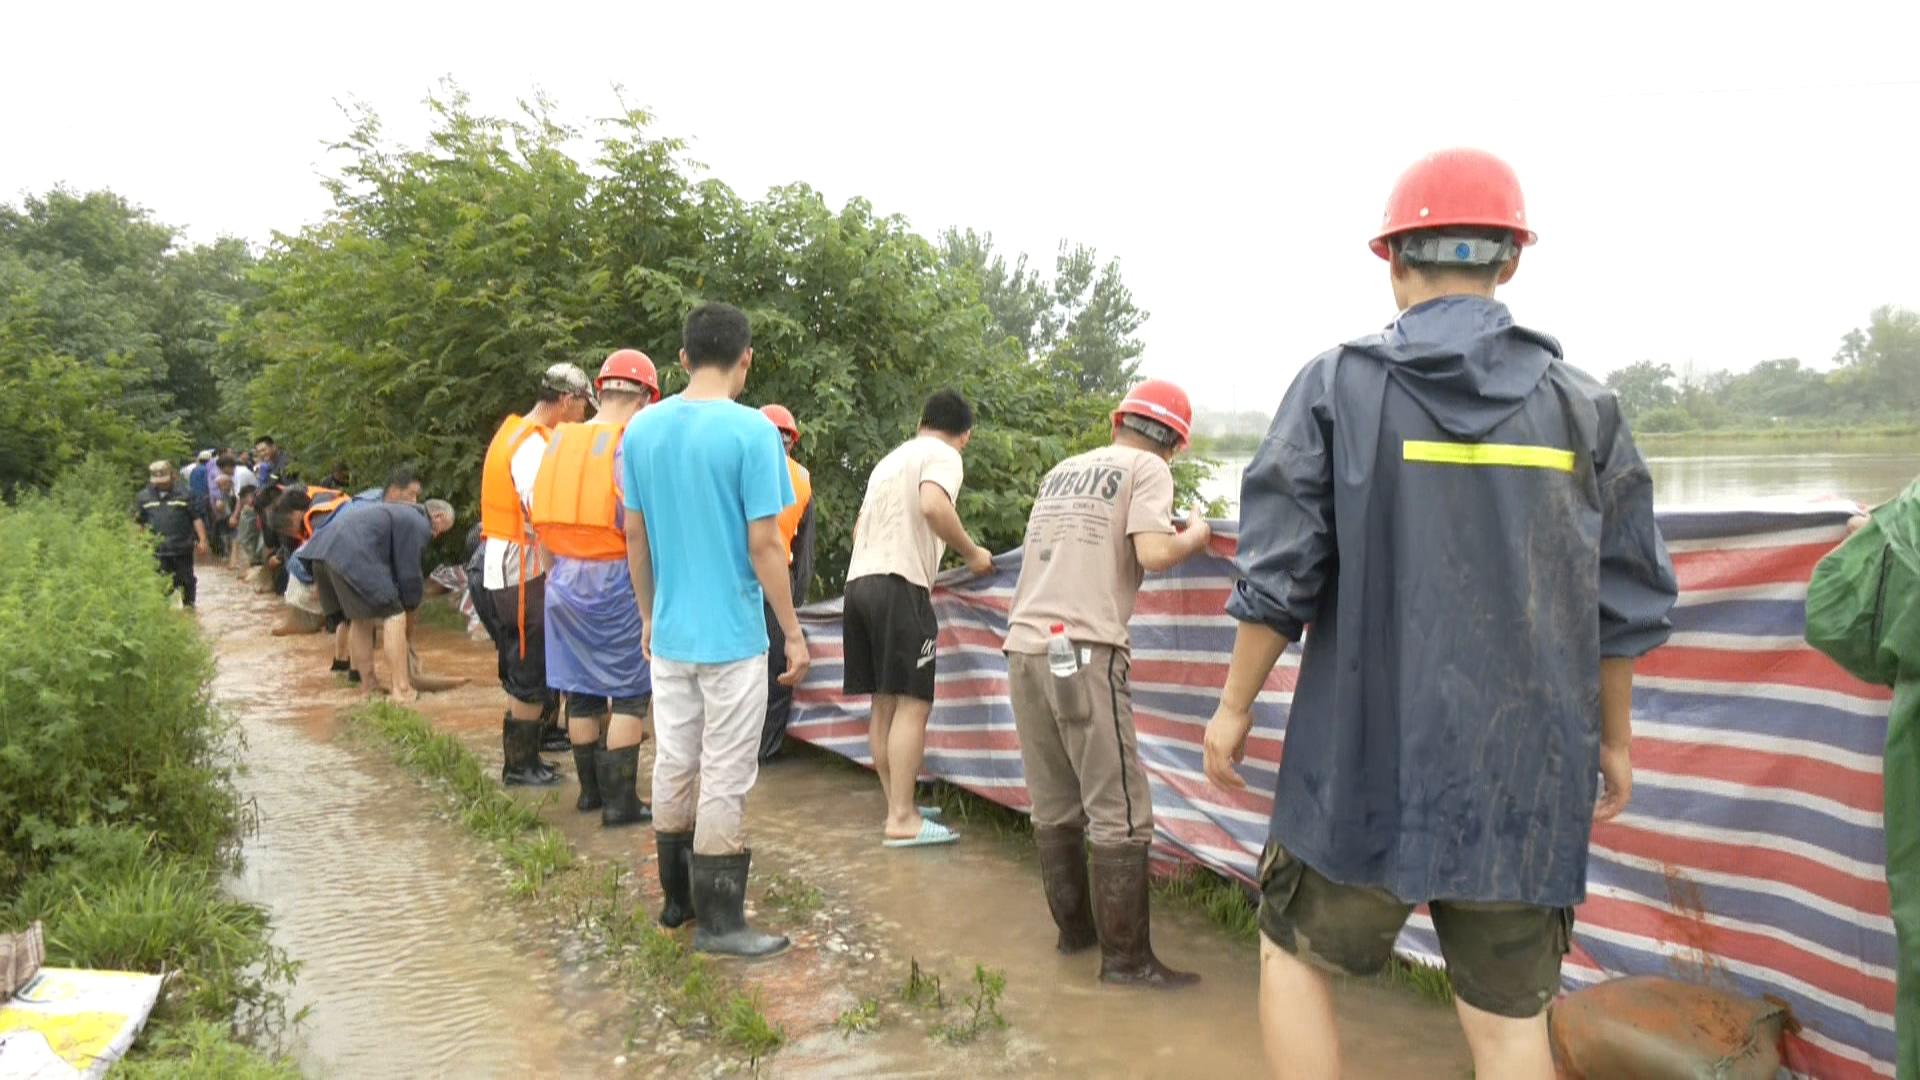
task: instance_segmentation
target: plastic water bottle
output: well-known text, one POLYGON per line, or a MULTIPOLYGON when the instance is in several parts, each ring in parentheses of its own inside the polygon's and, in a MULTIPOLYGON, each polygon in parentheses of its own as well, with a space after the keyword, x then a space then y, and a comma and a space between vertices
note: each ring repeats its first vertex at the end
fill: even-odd
POLYGON ((1067 636, 1064 624, 1053 624, 1050 629, 1047 652, 1049 664, 1052 673, 1056 678, 1067 679, 1076 675, 1080 667, 1073 643, 1067 636))
POLYGON ((1088 721, 1092 713, 1091 692, 1083 675, 1081 663, 1074 644, 1067 635, 1064 625, 1056 624, 1051 627, 1048 643, 1048 663, 1053 676, 1048 697, 1056 719, 1061 723, 1080 724, 1088 721))

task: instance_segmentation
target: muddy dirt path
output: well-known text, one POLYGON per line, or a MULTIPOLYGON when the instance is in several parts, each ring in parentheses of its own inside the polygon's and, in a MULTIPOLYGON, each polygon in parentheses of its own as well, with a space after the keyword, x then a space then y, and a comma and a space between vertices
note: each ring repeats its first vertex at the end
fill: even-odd
MULTIPOLYGON (((795 949, 771 962, 725 969, 759 990, 764 1013, 787 1030, 788 1044, 760 1068, 770 1076, 961 1076, 1162 1077, 1255 1076, 1262 1058, 1254 1017, 1257 957, 1192 913, 1156 911, 1155 945, 1164 960, 1203 974, 1200 986, 1174 995, 1107 988, 1096 982, 1097 956, 1058 957, 1029 847, 976 826, 958 846, 893 852, 878 844, 883 802, 869 772, 805 747, 764 769, 749 806, 755 900, 776 875, 820 890, 820 910, 796 917, 757 903, 757 921, 795 937, 795 949), (913 960, 941 976, 950 999, 963 993, 976 964, 1005 972, 1007 1029, 958 1048, 929 1037, 936 1017, 897 1003, 913 960), (835 1028, 835 1018, 868 997, 884 1002, 879 1030, 847 1038, 835 1028)), ((459 959, 423 984, 418 997, 444 1004, 456 996, 484 1015, 510 1010, 515 1022, 496 1024, 425 1008, 411 1019, 413 1050, 437 1044, 437 1060, 485 1069, 502 1055, 528 1063, 537 1075, 607 1075, 620 1048, 620 1018, 594 1014, 589 975, 569 971, 550 949, 501 927, 499 891, 488 891, 465 844, 420 839, 431 815, 410 789, 362 761, 376 791, 322 777, 279 813, 357 822, 387 843, 434 849, 358 856, 350 844, 302 837, 327 871, 274 881, 274 866, 303 860, 290 837, 280 852, 249 852, 250 894, 275 908, 283 944, 308 963, 298 999, 317 1003, 309 1042, 325 1045, 311 1060, 331 1068, 346 1060, 332 1032, 350 1030, 356 1017, 391 1017, 394 1008, 337 1001, 369 992, 350 957, 324 947, 332 927, 397 917, 357 893, 394 863, 407 863, 408 882, 393 891, 441 898, 427 924, 400 936, 428 939, 448 919, 463 927, 459 959), (555 1017, 584 1006, 598 1046, 569 1068, 555 1017), (501 1044, 483 1054, 463 1042, 455 1026, 501 1044)), ((203 575, 203 620, 221 653, 223 687, 232 657, 273 656, 275 693, 256 695, 268 737, 251 754, 274 760, 273 739, 294 741, 311 771, 334 754, 332 714, 352 699, 325 676, 329 645, 319 636, 266 639, 271 607, 238 587, 209 589, 203 575), (320 674, 315 701, 288 703, 278 685, 314 686, 312 675, 320 674)), ((1350 1076, 1466 1077, 1471 1067, 1451 1011, 1390 987, 1353 982, 1337 993, 1350 1076)), ((489 649, 456 633, 427 628, 419 648, 426 670, 472 677, 468 687, 423 696, 415 708, 496 762, 501 708, 489 649)), ((596 815, 574 814, 571 760, 547 755, 569 777, 541 811, 585 855, 629 865, 649 896, 658 896, 650 829, 601 830, 596 815)), ((649 1075, 711 1074, 726 1067, 672 1039, 629 1048, 627 1068, 649 1075)), ((250 678, 226 687, 221 696, 245 694, 250 678)), ((414 971, 433 970, 429 944, 414 971)), ((257 784, 274 766, 256 761, 257 784)))
POLYGON ((311 659, 316 639, 269 638, 274 606, 213 567, 200 568, 200 621, 219 659, 214 696, 238 720, 247 743, 242 790, 256 801, 260 829, 244 846, 245 868, 232 884, 234 893, 271 909, 275 940, 302 964, 289 1006, 308 1010, 289 1047, 308 1075, 354 1077, 601 1075, 625 1049, 622 1019, 596 1000, 589 974, 569 967, 507 917, 478 850, 451 823, 435 818, 415 781, 370 750, 341 739, 337 712, 352 699, 311 659))

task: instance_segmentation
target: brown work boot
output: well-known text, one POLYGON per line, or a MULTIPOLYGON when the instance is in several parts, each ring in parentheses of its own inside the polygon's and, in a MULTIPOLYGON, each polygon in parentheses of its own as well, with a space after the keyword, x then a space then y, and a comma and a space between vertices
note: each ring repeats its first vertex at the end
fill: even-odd
POLYGON ((1085 836, 1083 829, 1064 827, 1036 827, 1034 831, 1038 851, 1044 894, 1059 932, 1056 948, 1063 954, 1078 953, 1099 943, 1091 903, 1085 836))
POLYGON ((1110 984, 1144 986, 1160 989, 1174 989, 1197 983, 1199 975, 1167 968, 1151 951, 1148 883, 1148 844, 1092 845, 1092 877, 1095 914, 1102 951, 1100 981, 1110 984))

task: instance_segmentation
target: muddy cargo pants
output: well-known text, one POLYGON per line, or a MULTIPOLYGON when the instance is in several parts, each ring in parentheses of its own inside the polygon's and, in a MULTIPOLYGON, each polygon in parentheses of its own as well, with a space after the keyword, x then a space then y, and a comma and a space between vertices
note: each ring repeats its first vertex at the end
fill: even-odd
POLYGON ((758 756, 767 701, 765 653, 726 664, 689 664, 655 656, 652 669, 656 747, 653 785, 655 829, 662 833, 693 831, 695 855, 731 855, 745 849, 744 814, 746 796, 758 778, 758 756))
POLYGON ((1092 844, 1109 845, 1150 842, 1154 829, 1148 780, 1140 761, 1132 714, 1127 651, 1103 645, 1081 645, 1085 661, 1077 677, 1084 682, 1091 714, 1083 721, 1060 717, 1049 694, 1054 677, 1044 654, 1007 653, 1010 689, 1026 781, 1032 801, 1032 819, 1035 827, 1084 829, 1092 844))

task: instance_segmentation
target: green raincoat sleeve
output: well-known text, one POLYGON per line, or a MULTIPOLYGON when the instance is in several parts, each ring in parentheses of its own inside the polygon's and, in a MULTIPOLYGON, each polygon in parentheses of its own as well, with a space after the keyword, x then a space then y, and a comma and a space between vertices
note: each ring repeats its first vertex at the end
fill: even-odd
POLYGON ((1894 688, 1884 760, 1884 820, 1888 880, 1898 948, 1896 1016, 1898 1080, 1920 1080, 1920 482, 1873 513, 1870 522, 1818 563, 1808 588, 1806 640, 1861 680, 1894 688))

